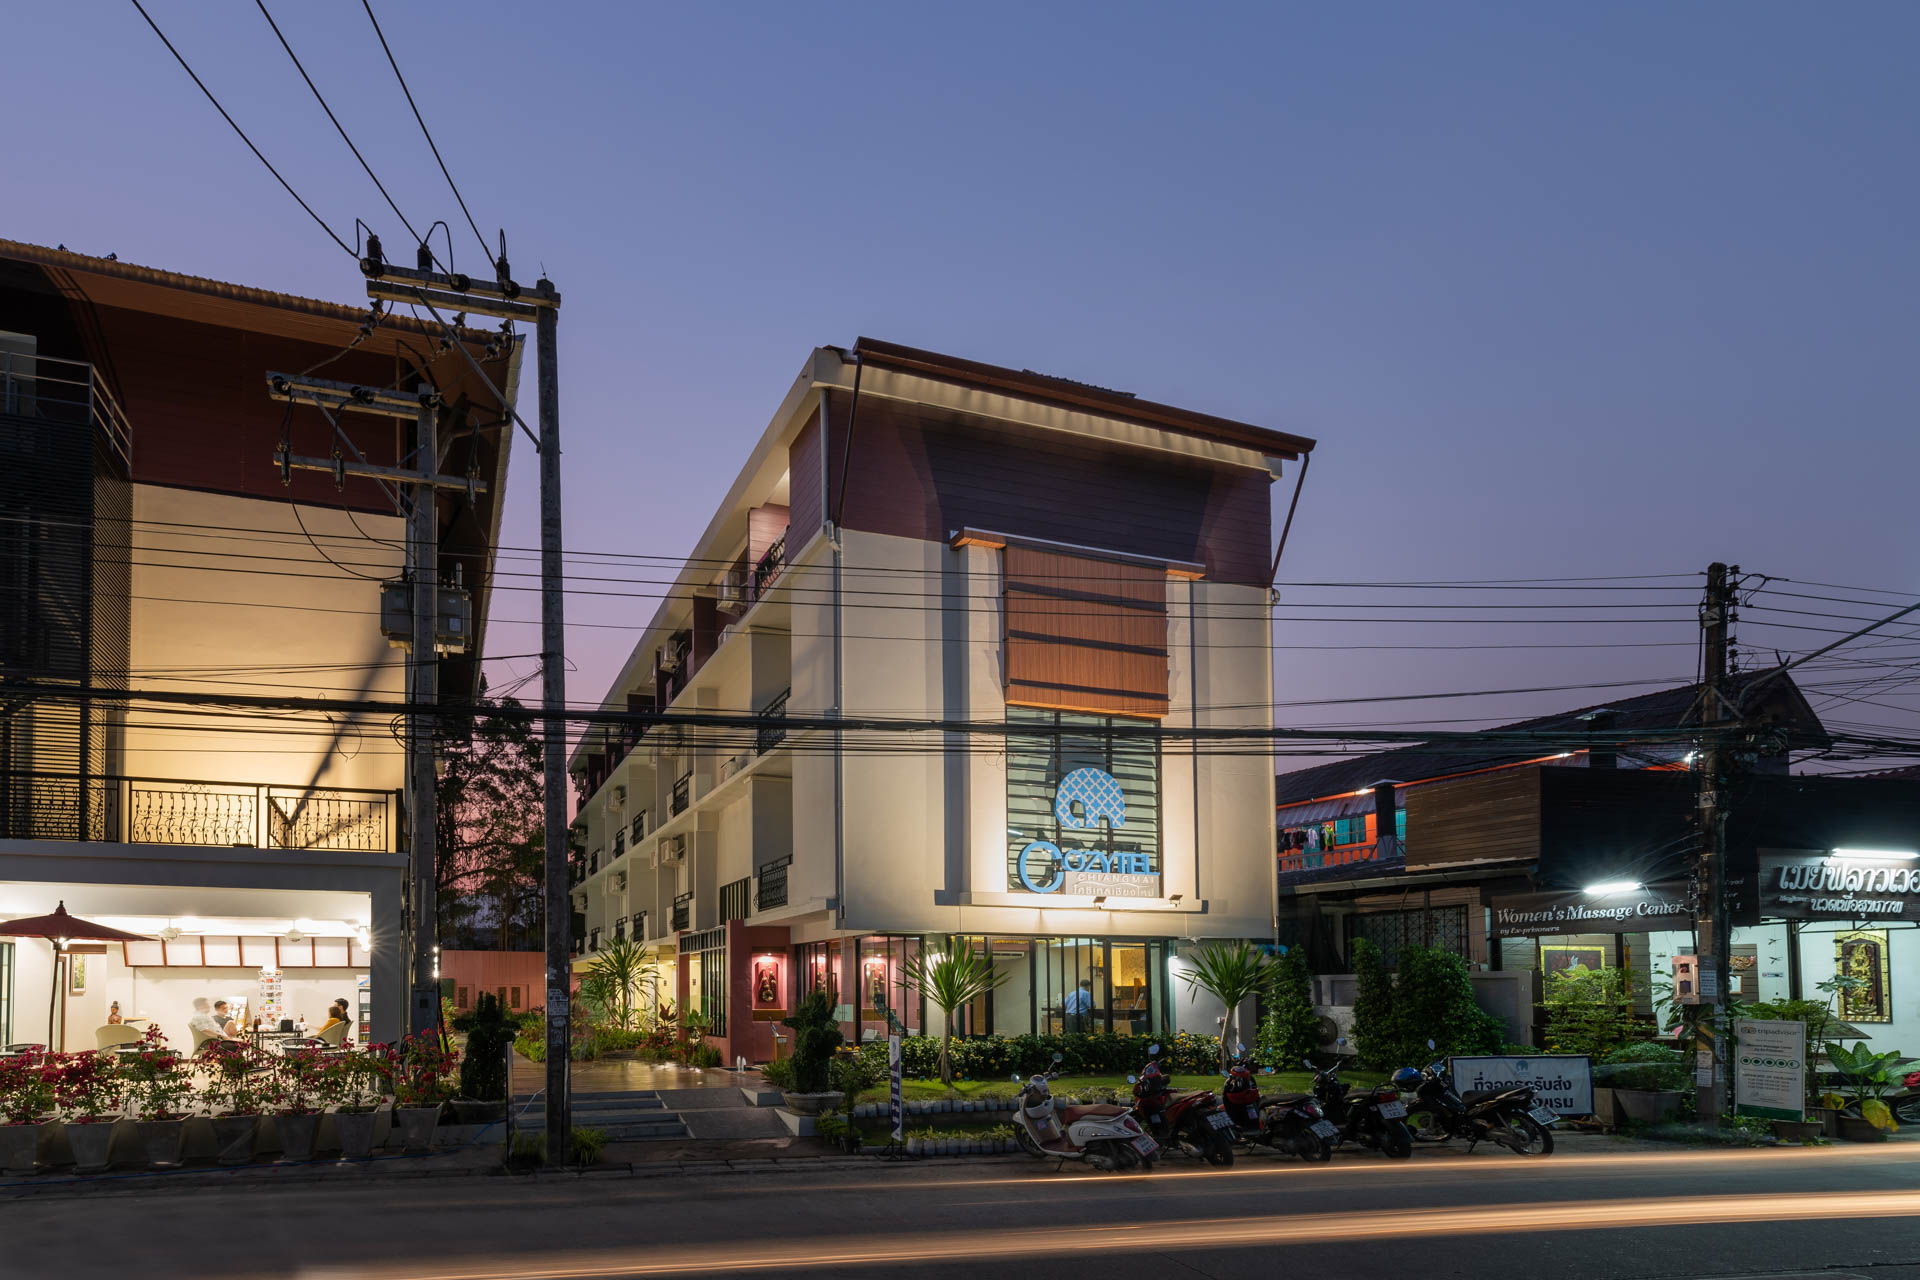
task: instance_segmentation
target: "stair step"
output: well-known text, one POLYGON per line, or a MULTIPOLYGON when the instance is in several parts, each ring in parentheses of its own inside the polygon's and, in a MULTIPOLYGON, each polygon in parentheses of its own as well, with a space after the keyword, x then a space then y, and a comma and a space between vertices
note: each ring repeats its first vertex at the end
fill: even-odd
MULTIPOLYGON (((659 1118, 607 1120, 587 1120, 583 1117, 578 1127, 599 1129, 611 1140, 636 1140, 686 1138, 690 1136, 687 1127, 676 1118, 664 1119, 659 1118)), ((531 1124, 518 1127, 517 1132, 535 1134, 544 1132, 544 1125, 531 1124)))

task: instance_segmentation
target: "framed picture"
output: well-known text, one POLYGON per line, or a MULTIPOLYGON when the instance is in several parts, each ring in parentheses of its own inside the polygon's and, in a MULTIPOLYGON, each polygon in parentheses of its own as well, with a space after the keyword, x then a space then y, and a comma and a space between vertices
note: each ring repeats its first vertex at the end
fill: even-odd
POLYGON ((67 959, 69 980, 68 994, 75 996, 85 995, 87 988, 87 957, 83 955, 69 955, 67 959))
POLYGON ((1836 935, 1836 975, 1860 979, 1860 986, 1839 993, 1839 1016, 1844 1020, 1862 1023, 1887 1023, 1892 1021, 1888 933, 1884 930, 1860 930, 1836 935))
POLYGON ((1542 973, 1551 974, 1580 966, 1596 971, 1607 967, 1609 948, 1603 945, 1585 944, 1542 944, 1541 949, 1542 973))
POLYGON ((781 968, 779 959, 772 956, 761 956, 754 959, 752 972, 754 1009, 775 1010, 785 1007, 782 995, 781 968))

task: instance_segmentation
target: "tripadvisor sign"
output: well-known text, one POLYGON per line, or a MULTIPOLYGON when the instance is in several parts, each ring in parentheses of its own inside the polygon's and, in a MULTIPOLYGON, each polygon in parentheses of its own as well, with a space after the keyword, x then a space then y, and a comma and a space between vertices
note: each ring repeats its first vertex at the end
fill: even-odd
MULTIPOLYGON (((1136 850, 1075 848, 1044 839, 1028 842, 1017 855, 1015 871, 1019 888, 1035 894, 1154 898, 1160 895, 1160 881, 1150 854, 1136 850)), ((1052 810, 1060 826, 1067 831, 1086 831, 1091 842, 1104 824, 1107 838, 1126 825, 1126 797, 1115 777, 1100 768, 1086 767, 1073 769, 1059 781, 1052 810)))

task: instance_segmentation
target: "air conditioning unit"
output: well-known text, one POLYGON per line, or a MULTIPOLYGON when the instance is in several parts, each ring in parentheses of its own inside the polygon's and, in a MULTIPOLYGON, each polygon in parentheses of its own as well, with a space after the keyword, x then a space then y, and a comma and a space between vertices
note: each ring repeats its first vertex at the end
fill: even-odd
POLYGON ((661 671, 670 674, 676 672, 680 665, 680 657, 677 651, 671 646, 662 646, 657 650, 656 661, 657 668, 661 671))
POLYGON ((686 835, 675 835, 659 843, 659 862, 669 864, 676 864, 684 861, 686 854, 686 835))
POLYGON ((738 571, 729 571, 725 578, 719 585, 717 591, 717 599, 721 605, 744 605, 747 601, 746 575, 738 571))
POLYGON ((627 787, 623 784, 616 784, 612 790, 609 801, 609 809, 616 811, 624 811, 627 794, 627 787))
POLYGON ((627 873, 623 871, 613 873, 612 880, 612 888, 614 892, 624 892, 627 887, 627 873))

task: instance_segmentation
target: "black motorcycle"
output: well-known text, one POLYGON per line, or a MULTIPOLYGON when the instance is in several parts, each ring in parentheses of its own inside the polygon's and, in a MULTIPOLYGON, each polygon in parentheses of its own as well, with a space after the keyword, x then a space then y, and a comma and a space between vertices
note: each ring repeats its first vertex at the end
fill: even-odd
POLYGON ((1412 1092, 1419 1113, 1416 1140, 1436 1143, 1458 1138, 1469 1142, 1469 1152, 1481 1142, 1490 1142, 1523 1156, 1550 1155, 1555 1145, 1551 1127, 1558 1117, 1537 1103, 1534 1088, 1523 1086, 1462 1094, 1456 1087, 1444 1060, 1436 1060, 1422 1071, 1407 1067, 1396 1073, 1395 1082, 1412 1092))
POLYGON ((1254 1071, 1243 1050, 1231 1063, 1221 1092, 1226 1112, 1233 1121, 1237 1138, 1245 1144, 1283 1154, 1293 1154, 1308 1162, 1323 1162, 1331 1158, 1333 1141, 1338 1137, 1338 1129, 1326 1119, 1311 1094, 1288 1092, 1261 1093, 1254 1071))
POLYGON ((1338 1077, 1338 1067, 1316 1068, 1310 1062, 1302 1064, 1314 1072, 1313 1094, 1327 1120, 1337 1127, 1338 1135, 1334 1145, 1349 1143, 1378 1150, 1392 1159, 1407 1159, 1412 1153, 1412 1137, 1404 1121, 1407 1111, 1398 1090, 1390 1086, 1364 1088, 1357 1092, 1338 1077))

